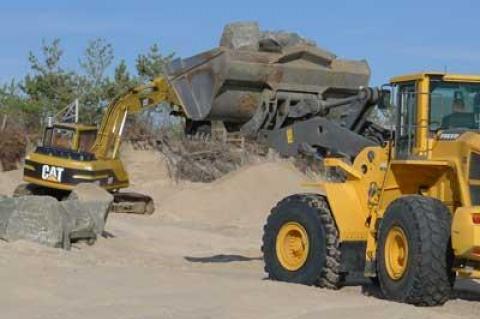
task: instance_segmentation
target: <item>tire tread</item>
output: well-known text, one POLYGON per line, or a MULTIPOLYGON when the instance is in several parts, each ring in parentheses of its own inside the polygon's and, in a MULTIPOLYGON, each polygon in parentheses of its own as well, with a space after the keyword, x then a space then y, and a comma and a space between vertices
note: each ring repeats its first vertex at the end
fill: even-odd
MULTIPOLYGON (((415 231, 420 240, 414 244, 421 256, 410 256, 410 258, 418 258, 416 265, 417 269, 413 273, 414 275, 412 287, 402 296, 401 301, 420 306, 431 306, 443 304, 449 299, 453 284, 451 272, 451 266, 448 255, 450 239, 450 235, 451 215, 447 208, 439 201, 433 198, 416 195, 409 195, 396 200, 390 205, 400 205, 407 206, 409 211, 413 213, 412 221, 415 226, 415 231)), ((388 296, 388 292, 386 298, 398 299, 398 296, 388 296)))
MULTIPOLYGON (((317 212, 316 216, 323 227, 325 238, 325 262, 317 277, 312 280, 315 285, 330 289, 336 289, 340 288, 344 280, 344 275, 340 271, 341 256, 339 234, 333 217, 330 210, 327 199, 324 196, 316 194, 296 194, 285 198, 278 203, 271 211, 264 228, 263 243, 267 242, 267 236, 272 236, 269 232, 269 226, 282 208, 287 203, 295 201, 300 202, 312 208, 317 212)), ((270 279, 278 280, 275 275, 270 263, 265 262, 264 269, 270 279)), ((264 252, 264 246, 262 246, 262 252, 264 252)))

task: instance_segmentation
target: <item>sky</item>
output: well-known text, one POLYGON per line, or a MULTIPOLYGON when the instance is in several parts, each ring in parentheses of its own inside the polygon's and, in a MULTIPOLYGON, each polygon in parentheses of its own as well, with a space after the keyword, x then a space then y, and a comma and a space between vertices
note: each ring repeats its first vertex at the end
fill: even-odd
POLYGON ((332 51, 340 57, 351 59, 367 59, 372 71, 371 85, 380 85, 387 82, 390 77, 406 73, 430 70, 464 73, 480 73, 480 1, 457 0, 453 1, 410 0, 396 1, 359 1, 329 0, 304 1, 256 0, 216 1, 114 0, 0 0, 0 84, 14 79, 22 79, 29 70, 28 51, 39 53, 42 40, 50 41, 59 37, 65 53, 62 67, 78 70, 78 61, 89 40, 101 37, 113 44, 116 61, 124 58, 132 71, 138 53, 146 52, 150 45, 158 42, 163 53, 175 52, 177 56, 186 57, 216 47, 225 23, 239 21, 257 21, 262 29, 294 31, 315 41, 320 46, 332 51))

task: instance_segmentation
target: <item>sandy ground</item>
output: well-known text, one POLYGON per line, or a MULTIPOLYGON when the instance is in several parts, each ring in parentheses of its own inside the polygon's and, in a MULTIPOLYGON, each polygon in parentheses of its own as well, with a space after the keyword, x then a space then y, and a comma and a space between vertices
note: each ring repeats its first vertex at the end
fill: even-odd
MULTIPOLYGON (((171 183, 161 157, 153 152, 126 152, 125 157, 132 175, 132 188, 153 195, 157 205, 157 212, 152 216, 110 215, 107 227, 110 238, 102 238, 93 247, 78 243, 70 252, 47 248, 26 242, 0 243, 0 318, 107 318, 313 318, 466 318, 480 315, 480 286, 474 281, 458 281, 456 289, 456 297, 443 306, 434 308, 421 308, 385 301, 363 295, 360 286, 353 284, 338 291, 333 291, 265 280, 259 247, 263 224, 270 207, 283 196, 303 190, 299 186, 303 178, 288 163, 282 162, 260 164, 242 169, 211 184, 171 183)), ((9 194, 21 177, 20 171, 0 174, 0 193, 9 194)))

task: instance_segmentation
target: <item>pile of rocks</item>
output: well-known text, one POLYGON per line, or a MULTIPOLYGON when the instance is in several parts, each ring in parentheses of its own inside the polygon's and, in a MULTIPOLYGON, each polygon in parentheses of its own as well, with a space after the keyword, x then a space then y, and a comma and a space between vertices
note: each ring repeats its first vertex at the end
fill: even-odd
POLYGON ((52 197, 42 196, 0 197, 0 239, 10 242, 18 240, 24 240, 36 242, 48 246, 69 249, 72 242, 84 240, 91 244, 95 242, 98 236, 102 235, 111 205, 113 201, 113 196, 102 188, 93 184, 79 184, 66 200, 60 201, 52 197))
POLYGON ((268 51, 276 51, 280 52, 284 49, 296 46, 316 46, 316 43, 312 40, 305 38, 294 32, 278 31, 261 31, 257 22, 237 22, 235 23, 227 24, 224 29, 220 42, 220 46, 226 47, 230 49, 239 50, 268 51))

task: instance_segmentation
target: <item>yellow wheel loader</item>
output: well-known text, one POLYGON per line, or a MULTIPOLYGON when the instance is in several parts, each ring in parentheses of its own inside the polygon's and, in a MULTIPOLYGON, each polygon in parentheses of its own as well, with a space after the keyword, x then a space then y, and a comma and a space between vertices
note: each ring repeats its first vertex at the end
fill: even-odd
POLYGON ((321 159, 337 179, 310 184, 311 193, 292 195, 282 200, 273 208, 264 228, 263 249, 266 272, 271 279, 339 289, 348 274, 360 274, 370 277, 388 299, 420 305, 436 305, 444 303, 449 297, 456 276, 480 278, 480 91, 480 76, 458 75, 431 72, 398 77, 391 80, 390 90, 368 88, 369 68, 365 61, 340 60, 330 53, 310 47, 298 47, 265 52, 259 51, 236 51, 222 48, 187 59, 174 61, 169 67, 169 79, 176 92, 188 118, 198 121, 221 120, 228 129, 237 129, 247 135, 256 137, 285 156, 304 154, 321 159), (369 121, 369 115, 376 104, 384 107, 389 95, 393 99, 397 122, 396 130, 387 130, 369 121))
MULTIPOLYGON (((322 151, 325 166, 339 174, 339 179, 309 184, 311 193, 293 195, 283 199, 273 208, 264 227, 263 246, 265 269, 270 279, 336 289, 340 287, 348 274, 361 273, 378 286, 386 299, 424 306, 440 305, 448 301, 456 277, 480 279, 480 76, 449 74, 431 72, 401 76, 392 79, 388 89, 382 90, 377 100, 380 107, 390 104, 395 108, 396 128, 391 136, 375 146, 367 146, 356 152, 322 151), (391 103, 386 103, 390 94, 391 103)), ((283 144, 288 145, 303 141, 305 132, 294 126, 283 129, 283 144)), ((324 131, 329 129, 321 125, 311 129, 324 131)), ((341 136, 337 136, 342 141, 348 142, 341 136)))
POLYGON ((153 200, 148 196, 136 193, 118 192, 129 185, 128 175, 119 157, 119 151, 122 134, 126 120, 128 114, 141 111, 146 108, 155 106, 163 102, 178 105, 176 95, 169 85, 166 79, 159 77, 151 82, 132 89, 111 102, 106 111, 99 128, 82 124, 56 123, 46 128, 42 145, 26 157, 25 161, 23 178, 26 183, 18 186, 14 193, 15 196, 26 195, 50 195, 62 200, 78 183, 95 183, 111 192, 114 196, 113 211, 120 212, 152 214, 154 210, 153 200))

